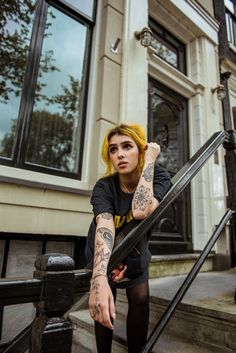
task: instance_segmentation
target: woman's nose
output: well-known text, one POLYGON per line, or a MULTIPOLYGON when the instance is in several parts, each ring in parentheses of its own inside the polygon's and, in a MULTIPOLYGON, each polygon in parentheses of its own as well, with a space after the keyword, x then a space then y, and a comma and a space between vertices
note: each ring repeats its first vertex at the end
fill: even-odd
POLYGON ((118 153, 118 157, 119 159, 123 159, 124 158, 124 154, 122 150, 119 150, 118 153))

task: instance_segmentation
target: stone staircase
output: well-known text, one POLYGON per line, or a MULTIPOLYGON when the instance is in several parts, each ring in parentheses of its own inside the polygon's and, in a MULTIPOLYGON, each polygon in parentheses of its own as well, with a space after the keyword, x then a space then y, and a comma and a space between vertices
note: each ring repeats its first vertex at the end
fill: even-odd
MULTIPOLYGON (((150 262, 149 269, 149 278, 158 278, 162 277, 180 275, 189 273, 196 261, 200 254, 192 253, 187 254, 165 255, 153 255, 150 262)), ((201 272, 208 272, 213 270, 214 254, 210 254, 205 261, 201 269, 201 272)))
MULTIPOLYGON (((188 291, 185 297, 172 318, 153 349, 153 353, 236 353, 236 305, 234 302, 234 293, 236 282, 236 272, 232 270, 220 272, 205 272, 199 274, 188 291)), ((172 276, 155 279, 150 279, 150 332, 157 321, 186 276, 182 275, 180 276, 172 276)), ((70 318, 73 324, 74 330, 72 353, 96 353, 96 348, 94 336, 93 322, 89 316, 87 308, 70 314, 70 318)), ((127 310, 127 304, 125 292, 120 290, 117 297, 116 310, 117 318, 115 323, 113 345, 112 353, 127 353, 126 343, 125 322, 125 318, 127 310)))

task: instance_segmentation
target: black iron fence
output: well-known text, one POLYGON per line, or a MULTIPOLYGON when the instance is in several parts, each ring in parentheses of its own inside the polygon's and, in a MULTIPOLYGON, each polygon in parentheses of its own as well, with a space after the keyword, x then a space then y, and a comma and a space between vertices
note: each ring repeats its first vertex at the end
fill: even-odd
MULTIPOLYGON (((60 254, 46 254, 39 257, 35 264, 36 269, 33 279, 8 279, 0 280, 0 306, 33 302, 36 308, 36 316, 31 326, 22 331, 15 339, 4 347, 0 347, 0 353, 23 353, 29 348, 29 353, 71 353, 72 329, 70 322, 65 314, 71 307, 79 295, 88 291, 91 274, 91 270, 74 270, 74 262, 69 256, 60 254)), ((226 223, 231 219, 235 224, 236 196, 236 131, 223 131, 214 134, 175 176, 172 180, 173 186, 153 213, 146 219, 140 222, 136 221, 131 231, 128 227, 123 233, 124 239, 114 250, 110 259, 108 271, 112 270, 132 249, 143 236, 161 216, 166 209, 185 188, 210 157, 214 154, 217 149, 223 144, 226 150, 226 155, 225 159, 229 194, 229 208, 189 274, 148 339, 146 344, 142 351, 144 353, 150 352, 152 348, 199 271, 205 260, 221 233, 226 223)))

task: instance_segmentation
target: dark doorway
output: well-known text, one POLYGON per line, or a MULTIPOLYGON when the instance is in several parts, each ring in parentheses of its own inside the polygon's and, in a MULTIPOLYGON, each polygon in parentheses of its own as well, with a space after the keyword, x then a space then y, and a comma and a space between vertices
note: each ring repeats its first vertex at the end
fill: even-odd
MULTIPOLYGON (((158 159, 159 164, 166 168, 169 172, 172 178, 182 166, 186 163, 189 158, 188 123, 188 100, 155 80, 149 77, 149 87, 148 91, 149 101, 149 108, 148 137, 149 141, 157 142, 161 147, 161 153, 158 159)), ((150 239, 150 249, 153 254, 173 254, 191 252, 192 248, 191 221, 190 196, 190 188, 183 192, 167 210, 163 216, 160 222, 154 225, 152 235, 150 239)))

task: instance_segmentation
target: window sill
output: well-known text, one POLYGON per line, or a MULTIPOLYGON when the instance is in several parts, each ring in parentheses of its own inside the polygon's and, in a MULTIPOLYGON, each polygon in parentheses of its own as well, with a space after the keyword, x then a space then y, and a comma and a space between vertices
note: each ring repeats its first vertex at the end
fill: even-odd
POLYGON ((35 172, 21 169, 3 166, 0 166, 0 181, 5 183, 21 185, 37 188, 52 190, 60 191, 70 193, 79 194, 89 196, 91 195, 91 191, 88 187, 88 183, 81 181, 62 177, 35 172))

